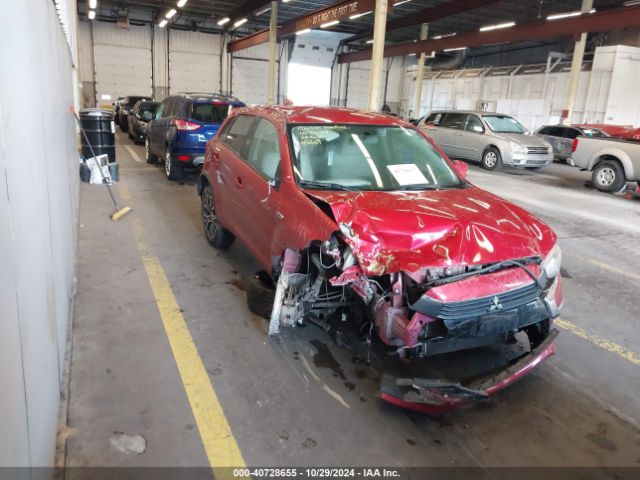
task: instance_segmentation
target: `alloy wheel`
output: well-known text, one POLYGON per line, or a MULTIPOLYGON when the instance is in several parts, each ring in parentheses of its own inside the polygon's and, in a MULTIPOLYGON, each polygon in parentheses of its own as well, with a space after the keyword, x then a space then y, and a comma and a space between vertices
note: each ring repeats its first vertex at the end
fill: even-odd
POLYGON ((217 218, 215 214, 215 207, 212 193, 210 188, 205 188, 202 194, 202 216, 203 224, 209 239, 214 239, 218 231, 218 225, 217 218))
POLYGON ((165 172, 168 179, 171 175, 171 171, 172 167, 171 162, 171 155, 170 151, 167 150, 165 153, 165 172))

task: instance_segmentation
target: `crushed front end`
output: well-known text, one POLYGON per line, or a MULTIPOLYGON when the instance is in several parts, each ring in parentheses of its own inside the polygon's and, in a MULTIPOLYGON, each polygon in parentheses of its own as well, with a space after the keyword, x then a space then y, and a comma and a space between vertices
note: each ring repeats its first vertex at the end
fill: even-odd
POLYGON ((420 266, 410 271, 399 269, 394 272, 394 259, 375 247, 367 251, 349 225, 343 224, 328 240, 313 242, 303 251, 286 250, 281 262, 269 332, 277 334, 281 325, 291 326, 311 322, 329 331, 337 324, 350 322, 369 345, 375 333, 389 353, 397 355, 402 361, 411 362, 463 350, 515 343, 518 332, 526 332, 530 347, 528 352, 488 378, 466 385, 444 379, 384 378, 379 394, 382 399, 403 407, 426 411, 439 411, 484 398, 525 375, 554 352, 553 341, 557 333, 552 327, 553 319, 558 316, 563 303, 562 280, 560 273, 561 253, 557 244, 545 257, 534 255, 476 265, 420 266))

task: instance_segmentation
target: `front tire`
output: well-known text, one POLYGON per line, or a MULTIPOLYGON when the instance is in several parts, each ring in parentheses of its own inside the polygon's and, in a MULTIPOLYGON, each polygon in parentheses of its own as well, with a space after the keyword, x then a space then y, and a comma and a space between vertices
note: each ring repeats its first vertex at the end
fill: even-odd
POLYGON ((165 172, 167 179, 173 181, 178 180, 182 178, 182 167, 176 164, 176 162, 174 161, 168 146, 165 152, 165 158, 164 160, 165 172))
POLYGON ((498 149, 494 147, 488 147, 484 152, 482 157, 481 166, 485 169, 490 171, 501 170, 503 163, 502 165, 501 155, 498 149))
POLYGON ((594 170, 592 176, 592 182, 595 188, 601 192, 612 193, 621 191, 626 186, 626 180, 624 171, 622 166, 619 162, 612 160, 606 160, 599 163, 594 170))
POLYGON ((275 287, 271 278, 264 270, 256 273, 249 279, 249 283, 247 287, 247 304, 250 311, 266 319, 270 319, 275 297, 275 287))
POLYGON ((151 164, 155 164, 158 162, 158 158, 150 152, 150 146, 149 140, 148 136, 145 140, 145 158, 147 163, 151 164))
POLYGON ((201 212, 204 234, 209 244, 214 247, 220 249, 225 249, 231 245, 235 238, 232 233, 225 229, 218 221, 215 211, 215 202, 211 186, 207 184, 203 189, 201 195, 201 212))

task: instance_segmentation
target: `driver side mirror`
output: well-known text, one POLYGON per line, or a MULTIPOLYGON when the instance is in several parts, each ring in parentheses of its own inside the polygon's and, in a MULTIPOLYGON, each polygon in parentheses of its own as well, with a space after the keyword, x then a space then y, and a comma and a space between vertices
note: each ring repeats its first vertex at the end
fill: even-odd
POLYGON ((469 168, 467 163, 461 160, 453 160, 453 167, 456 172, 462 179, 466 180, 468 174, 468 170, 469 168))
POLYGON ((484 133, 484 130, 482 126, 480 125, 474 125, 471 127, 471 131, 478 133, 484 133))

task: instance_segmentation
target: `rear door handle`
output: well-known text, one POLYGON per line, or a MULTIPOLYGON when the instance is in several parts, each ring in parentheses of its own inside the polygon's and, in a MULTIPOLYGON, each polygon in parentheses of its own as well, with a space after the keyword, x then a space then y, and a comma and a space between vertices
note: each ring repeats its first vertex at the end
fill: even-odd
POLYGON ((236 187, 240 189, 243 189, 244 187, 241 176, 240 178, 238 175, 235 179, 236 187))
POLYGON ((282 220, 284 219, 284 215, 279 211, 277 211, 276 210, 275 215, 278 220, 282 220))

